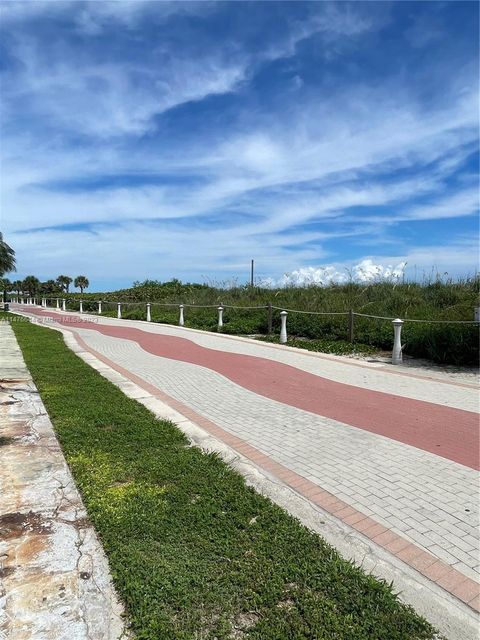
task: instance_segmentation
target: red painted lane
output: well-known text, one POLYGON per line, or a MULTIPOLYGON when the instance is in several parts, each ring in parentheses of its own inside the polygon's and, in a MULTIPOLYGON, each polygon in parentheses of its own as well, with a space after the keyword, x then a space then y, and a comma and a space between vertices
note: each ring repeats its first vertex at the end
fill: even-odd
POLYGON ((265 397, 422 449, 475 469, 480 469, 479 450, 480 441, 478 417, 475 413, 377 391, 363 389, 352 385, 332 381, 285 364, 259 357, 225 352, 203 347, 185 338, 149 333, 133 327, 102 325, 82 320, 77 316, 66 316, 38 310, 26 309, 31 314, 53 316, 62 325, 97 331, 105 335, 134 341, 146 351, 154 355, 203 366, 217 372, 243 387, 265 397))

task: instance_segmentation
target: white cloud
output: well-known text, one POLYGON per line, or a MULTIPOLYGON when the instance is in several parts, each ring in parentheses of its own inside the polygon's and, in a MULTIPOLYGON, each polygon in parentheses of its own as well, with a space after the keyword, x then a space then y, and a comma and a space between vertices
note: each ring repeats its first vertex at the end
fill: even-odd
POLYGON ((478 186, 471 188, 467 188, 458 193, 447 196, 438 201, 421 206, 414 206, 406 210, 400 217, 405 220, 426 220, 452 218, 470 215, 478 212, 480 201, 478 186))
POLYGON ((69 58, 70 52, 64 52, 68 61, 58 61, 49 64, 47 68, 40 60, 35 47, 25 42, 20 48, 23 70, 18 72, 14 82, 4 85, 4 118, 16 117, 15 110, 8 111, 8 99, 14 104, 20 93, 41 117, 47 118, 60 129, 102 139, 125 135, 139 136, 153 128, 153 117, 189 101, 201 100, 209 95, 225 93, 234 90, 244 78, 245 68, 237 63, 226 64, 213 55, 196 60, 178 58, 159 69, 125 61, 121 64, 78 62, 69 58))
POLYGON ((350 281, 364 283, 368 283, 378 281, 397 281, 403 276, 407 262, 400 262, 395 266, 376 263, 371 258, 366 258, 357 264, 341 269, 334 265, 328 265, 317 267, 303 267, 283 275, 278 281, 266 280, 271 287, 274 283, 278 286, 308 286, 312 285, 327 286, 333 283, 341 284, 350 281))
POLYGON ((1 15, 2 23, 11 27, 29 21, 35 21, 42 17, 49 18, 61 16, 73 19, 77 26, 78 30, 88 35, 97 35, 113 22, 124 27, 134 27, 142 17, 153 13, 157 22, 167 19, 174 14, 205 13, 213 7, 214 3, 210 2, 195 2, 168 0, 164 0, 160 2, 145 0, 92 0, 85 2, 73 2, 66 0, 10 0, 1 3, 1 15))

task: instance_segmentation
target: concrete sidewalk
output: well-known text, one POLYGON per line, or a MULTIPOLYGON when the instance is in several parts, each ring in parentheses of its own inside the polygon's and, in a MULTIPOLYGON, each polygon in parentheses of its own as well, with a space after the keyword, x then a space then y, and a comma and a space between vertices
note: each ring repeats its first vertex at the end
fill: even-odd
POLYGON ((114 640, 124 637, 123 610, 112 587, 107 561, 82 503, 42 402, 24 362, 10 324, 0 322, 0 613, 0 640, 114 640))
POLYGON ((161 325, 46 311, 29 307, 22 310, 41 319, 50 318, 68 337, 68 344, 95 367, 161 416, 175 417, 184 429, 186 419, 214 438, 219 448, 226 447, 263 476, 256 484, 342 550, 385 579, 393 580, 403 596, 451 638, 477 638, 479 601, 478 510, 478 392, 474 385, 436 376, 426 376, 377 364, 353 362, 345 358, 306 353, 244 339, 161 325), (265 489, 265 480, 273 483, 273 490, 265 489))

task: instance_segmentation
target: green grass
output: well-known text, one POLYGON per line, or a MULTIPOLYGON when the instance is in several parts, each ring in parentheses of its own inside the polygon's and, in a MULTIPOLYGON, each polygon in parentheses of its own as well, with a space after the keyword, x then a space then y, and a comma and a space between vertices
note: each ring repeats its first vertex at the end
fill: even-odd
POLYGON ((390 587, 339 557, 335 550, 277 506, 248 487, 242 478, 215 455, 208 455, 189 445, 183 433, 170 422, 157 420, 146 408, 129 398, 70 351, 57 331, 23 322, 11 322, 26 361, 48 411, 89 514, 106 551, 116 587, 125 604, 131 626, 138 640, 234 639, 279 640, 410 640, 435 638, 434 629, 409 607, 401 604, 390 587))
MULTIPOLYGON (((367 345, 339 340, 310 340, 292 337, 289 336, 286 345, 289 346, 304 349, 309 351, 326 353, 340 355, 349 355, 358 354, 367 355, 375 353, 377 350, 369 345, 367 345)), ((257 340, 279 344, 279 336, 257 336, 257 340)))

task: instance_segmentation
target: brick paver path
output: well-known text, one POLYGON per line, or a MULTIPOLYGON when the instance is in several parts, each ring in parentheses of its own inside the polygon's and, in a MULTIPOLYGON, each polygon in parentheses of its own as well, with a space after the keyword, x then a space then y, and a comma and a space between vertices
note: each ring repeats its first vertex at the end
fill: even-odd
POLYGON ((404 369, 293 350, 284 347, 176 327, 107 318, 95 318, 95 322, 75 314, 23 307, 24 311, 40 316, 49 315, 73 333, 83 346, 141 386, 160 393, 171 405, 194 418, 199 424, 306 497, 422 573, 474 609, 479 610, 480 578, 478 491, 479 447, 478 390, 471 384, 413 374, 404 369))

